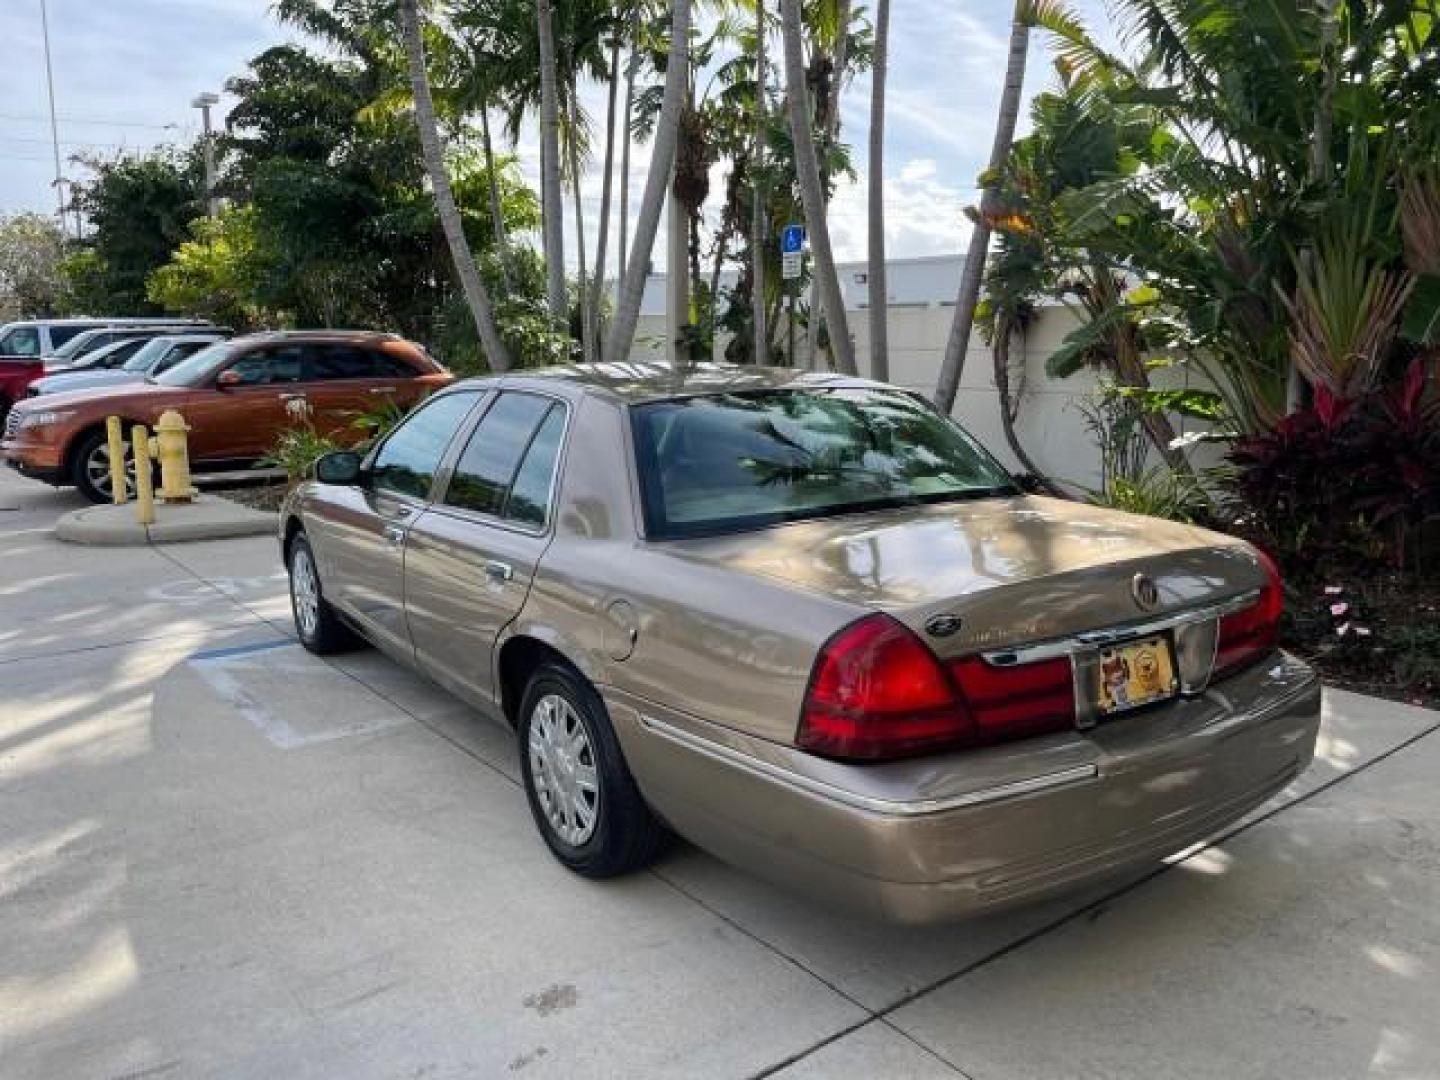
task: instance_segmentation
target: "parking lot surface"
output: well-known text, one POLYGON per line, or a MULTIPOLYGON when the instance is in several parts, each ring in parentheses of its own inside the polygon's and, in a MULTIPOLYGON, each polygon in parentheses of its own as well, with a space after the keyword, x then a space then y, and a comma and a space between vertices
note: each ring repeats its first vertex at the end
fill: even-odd
POLYGON ((680 844, 651 871, 607 884, 582 881, 553 862, 529 819, 510 734, 372 651, 321 661, 295 645, 277 547, 267 538, 123 549, 66 546, 49 532, 76 497, 0 473, 0 1075, 20 1077, 881 1077, 1436 1077, 1440 1061, 1440 715, 1331 691, 1316 765, 1286 792, 1224 835, 1150 874, 1031 908, 940 929, 897 929, 835 916, 680 844))

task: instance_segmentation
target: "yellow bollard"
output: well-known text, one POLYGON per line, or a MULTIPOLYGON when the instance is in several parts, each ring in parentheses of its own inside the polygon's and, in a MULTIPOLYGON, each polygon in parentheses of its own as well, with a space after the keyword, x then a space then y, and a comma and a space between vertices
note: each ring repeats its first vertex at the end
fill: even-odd
POLYGON ((155 445, 161 468, 161 488, 159 494, 162 500, 168 503, 191 501, 196 493, 191 484, 188 456, 187 433, 190 429, 179 411, 168 410, 159 417, 156 426, 155 445))
POLYGON ((112 490, 112 502, 116 505, 124 505, 128 500, 128 494, 125 464, 125 442, 121 419, 117 416, 109 416, 106 421, 110 471, 112 490))
POLYGON ((150 436, 145 426, 137 425, 132 432, 134 453, 135 483, 137 491, 137 519, 140 524, 147 526, 155 523, 155 513, 153 495, 153 478, 150 454, 150 436))

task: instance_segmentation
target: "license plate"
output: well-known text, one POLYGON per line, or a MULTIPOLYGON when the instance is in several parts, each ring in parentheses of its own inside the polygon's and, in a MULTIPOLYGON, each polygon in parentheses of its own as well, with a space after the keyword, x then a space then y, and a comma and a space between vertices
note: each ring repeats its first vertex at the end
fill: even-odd
POLYGON ((1169 641, 1164 637, 1154 637, 1105 648, 1100 652, 1097 707, 1102 715, 1123 711, 1175 696, 1178 690, 1174 661, 1169 641))

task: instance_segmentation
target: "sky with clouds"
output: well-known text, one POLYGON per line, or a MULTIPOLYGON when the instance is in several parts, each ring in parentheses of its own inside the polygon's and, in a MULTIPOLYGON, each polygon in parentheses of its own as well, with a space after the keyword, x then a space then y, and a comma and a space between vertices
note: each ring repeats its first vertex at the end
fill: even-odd
MULTIPOLYGON (((75 154, 108 155, 197 136, 200 116, 188 103, 199 91, 217 90, 263 48, 296 37, 275 21, 265 0, 47 0, 62 158, 75 154)), ((1008 41, 1010 0, 902 0, 892 4, 891 63, 887 112, 886 193, 888 250, 895 257, 951 253, 962 248, 968 231, 961 209, 975 200, 974 181, 989 152, 1008 41)), ((55 202, 41 22, 41 0, 4 0, 0 5, 0 40, 6 41, 6 62, 0 66, 0 213, 53 209, 55 202)), ((831 231, 840 260, 864 259, 870 79, 861 75, 851 85, 842 102, 843 137, 855 147, 856 182, 839 187, 832 210, 831 231)), ((1034 40, 1026 93, 1043 88, 1054 80, 1043 41, 1034 40)), ((597 166, 583 184, 592 251, 601 190, 597 166)), ((532 135, 517 147, 523 171, 534 181, 538 156, 532 135)), ((1096 27, 1104 27, 1103 0, 1082 0, 1074 5, 1096 27)), ((648 153, 637 147, 633 191, 642 190, 648 153)), ((603 117, 603 94, 597 86, 587 94, 594 116, 603 117)), ((64 175, 81 175, 82 167, 62 159, 64 175)), ((573 234, 567 239, 567 253, 573 261, 573 234)), ((657 243, 657 263, 663 261, 663 243, 657 243)), ((723 190, 718 176, 711 190, 723 190)))

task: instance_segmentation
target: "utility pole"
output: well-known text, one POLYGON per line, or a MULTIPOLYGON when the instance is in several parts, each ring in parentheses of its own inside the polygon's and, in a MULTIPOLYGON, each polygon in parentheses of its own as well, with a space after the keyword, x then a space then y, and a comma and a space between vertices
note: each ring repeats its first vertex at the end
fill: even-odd
POLYGON ((211 107, 219 102, 219 96, 211 92, 205 92, 196 96, 191 103, 192 107, 200 109, 202 114, 203 143, 205 176, 205 191, 208 217, 215 218, 218 214, 218 201, 214 195, 215 181, 215 161, 211 122, 211 107))
POLYGON ((53 183, 57 199, 57 212, 62 233, 65 231, 65 182, 61 172, 61 162, 55 102, 53 73, 48 26, 47 0, 39 0, 42 19, 42 32, 46 72, 50 122, 54 157, 55 177, 53 183))

